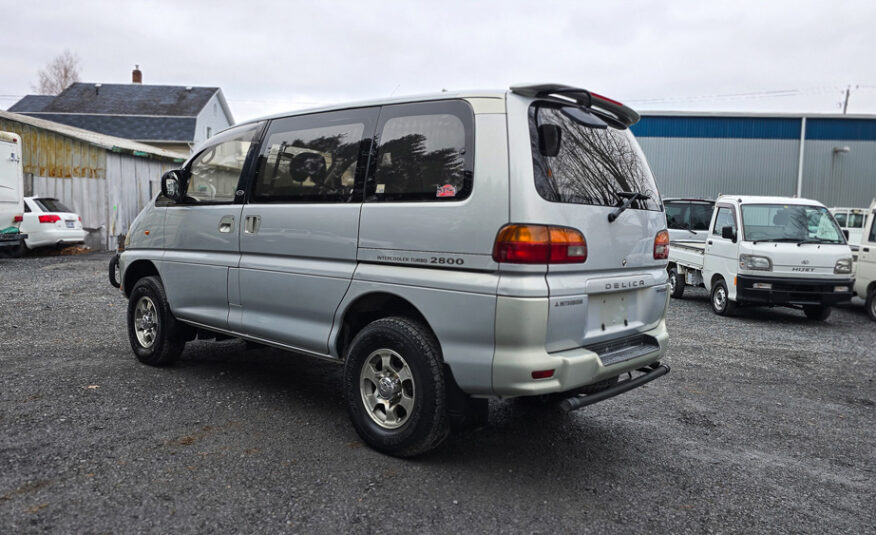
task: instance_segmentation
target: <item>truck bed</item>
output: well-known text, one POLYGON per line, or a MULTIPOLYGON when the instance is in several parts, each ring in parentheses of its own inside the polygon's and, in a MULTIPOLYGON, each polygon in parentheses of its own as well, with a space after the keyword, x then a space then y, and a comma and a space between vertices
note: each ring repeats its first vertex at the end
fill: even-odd
POLYGON ((694 269, 701 270, 703 266, 705 243, 700 241, 690 241, 678 240, 670 242, 669 262, 677 264, 694 269))

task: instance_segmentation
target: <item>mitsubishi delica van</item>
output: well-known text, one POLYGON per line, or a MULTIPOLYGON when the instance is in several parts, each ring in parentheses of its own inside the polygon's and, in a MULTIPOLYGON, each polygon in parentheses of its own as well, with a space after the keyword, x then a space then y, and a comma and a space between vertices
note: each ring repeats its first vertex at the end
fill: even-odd
POLYGON ((643 153, 628 129, 640 116, 623 104, 579 88, 549 84, 512 87, 509 91, 452 93, 341 106, 281 115, 237 125, 206 141, 184 165, 162 177, 162 193, 133 221, 119 263, 121 288, 128 300, 128 334, 135 355, 144 364, 164 366, 178 357, 189 339, 234 337, 291 351, 289 358, 316 357, 341 363, 349 415, 357 432, 372 448, 396 456, 412 456, 436 447, 451 430, 485 422, 488 398, 533 397, 572 410, 636 388, 668 372, 660 360, 666 352, 667 262, 669 242, 661 199, 643 153))

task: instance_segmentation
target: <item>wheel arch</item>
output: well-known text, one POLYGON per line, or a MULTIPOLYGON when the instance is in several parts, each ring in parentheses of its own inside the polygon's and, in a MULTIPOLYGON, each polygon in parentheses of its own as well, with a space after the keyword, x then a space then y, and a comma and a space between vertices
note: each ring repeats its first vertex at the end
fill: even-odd
POLYGON ((141 259, 133 262, 127 266, 123 275, 122 286, 126 297, 130 297, 130 293, 137 281, 148 276, 158 276, 160 279, 160 274, 156 266, 151 260, 145 259, 141 259))
MULTIPOLYGON (((406 298, 388 292, 376 291, 357 296, 346 308, 341 315, 340 328, 334 343, 334 347, 340 360, 344 360, 346 350, 357 333, 368 324, 382 318, 394 316, 402 316, 414 319, 422 323, 438 341, 436 333, 420 310, 406 298)), ((439 349, 441 344, 439 339, 439 349)))

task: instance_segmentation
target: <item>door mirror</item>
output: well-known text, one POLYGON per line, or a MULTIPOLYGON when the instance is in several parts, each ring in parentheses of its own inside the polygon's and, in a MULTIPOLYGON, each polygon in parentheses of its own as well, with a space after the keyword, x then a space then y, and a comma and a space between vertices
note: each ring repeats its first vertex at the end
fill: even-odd
POLYGON ((850 239, 849 238, 849 230, 847 229, 842 229, 842 232, 846 240, 850 239))
POLYGON ((167 172, 162 176, 161 183, 161 194, 177 203, 182 200, 181 187, 181 176, 182 174, 180 170, 172 170, 167 172))
POLYGON ((732 240, 735 244, 736 240, 736 233, 732 226, 723 226, 721 234, 722 238, 732 240))
POLYGON ((559 153, 561 142, 561 129, 558 125, 545 124, 538 127, 539 152, 543 155, 549 157, 556 157, 559 153))

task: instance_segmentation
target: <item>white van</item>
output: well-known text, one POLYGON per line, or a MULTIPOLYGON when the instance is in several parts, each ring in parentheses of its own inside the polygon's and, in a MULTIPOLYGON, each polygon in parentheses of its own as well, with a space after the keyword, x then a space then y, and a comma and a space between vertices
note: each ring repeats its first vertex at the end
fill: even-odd
POLYGON ((748 305, 785 306, 801 308, 808 318, 822 320, 829 316, 831 305, 849 302, 852 296, 852 253, 840 229, 827 209, 819 202, 802 198, 722 195, 717 200, 708 238, 705 242, 672 242, 668 267, 672 297, 682 297, 685 285, 703 286, 711 292, 711 304, 715 314, 731 315, 736 307, 748 305))
POLYGON ((0 257, 20 256, 24 248, 24 240, 28 235, 18 232, 23 218, 23 172, 21 156, 21 139, 19 135, 11 132, 0 132, 0 257))
POLYGON ((395 455, 413 455, 437 446, 453 427, 484 419, 489 397, 552 397, 571 410, 625 392, 669 372, 661 362, 668 340, 664 317, 668 300, 666 266, 669 240, 660 196, 644 156, 628 127, 640 118, 633 110, 616 101, 579 88, 549 84, 513 87, 510 91, 475 91, 347 105, 275 116, 236 126, 208 140, 183 167, 162 177, 162 194, 133 222, 120 261, 121 287, 129 301, 128 328, 132 350, 144 364, 165 365, 178 356, 187 340, 200 336, 230 336, 264 344, 343 364, 348 412, 359 435, 374 448, 395 455))

